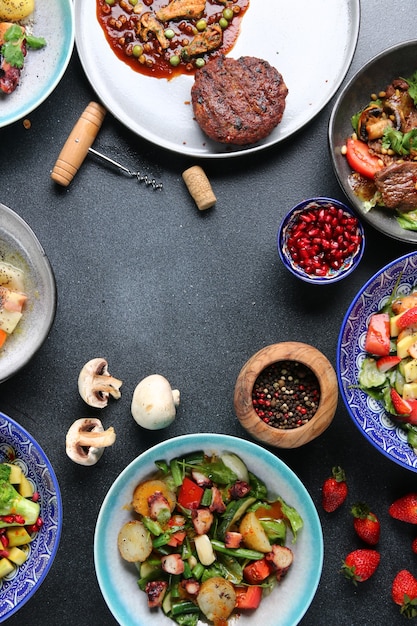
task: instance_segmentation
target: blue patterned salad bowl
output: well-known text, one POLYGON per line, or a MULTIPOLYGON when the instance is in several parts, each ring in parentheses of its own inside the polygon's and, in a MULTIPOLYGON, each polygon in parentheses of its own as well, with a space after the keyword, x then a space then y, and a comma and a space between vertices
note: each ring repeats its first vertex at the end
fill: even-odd
POLYGON ((0 622, 4 622, 21 608, 37 591, 47 575, 51 567, 59 545, 62 525, 62 506, 59 486, 53 469, 47 457, 39 445, 27 431, 12 419, 0 412, 0 462, 14 462, 21 468, 28 479, 34 486, 39 495, 40 515, 43 521, 43 525, 30 544, 30 553, 28 559, 13 572, 0 580, 0 622))
POLYGON ((394 290, 397 295, 406 295, 417 287, 417 253, 412 252, 393 261, 381 269, 363 286, 355 297, 348 310, 343 321, 339 336, 337 350, 337 373, 340 391, 348 412, 354 423, 370 443, 390 460, 407 469, 417 472, 417 456, 407 441, 407 434, 390 417, 379 402, 372 398, 358 387, 358 378, 362 362, 366 356, 364 347, 367 329, 371 315, 378 312, 388 301, 394 290))

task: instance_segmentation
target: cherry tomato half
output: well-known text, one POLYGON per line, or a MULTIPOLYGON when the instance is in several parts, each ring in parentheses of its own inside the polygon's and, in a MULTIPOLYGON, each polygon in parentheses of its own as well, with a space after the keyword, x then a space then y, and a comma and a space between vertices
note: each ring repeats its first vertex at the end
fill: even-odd
POLYGON ((387 356, 390 352, 390 324, 389 315, 385 313, 379 313, 371 316, 370 322, 368 328, 365 343, 365 350, 369 353, 378 356, 387 356))
POLYGON ((368 178, 373 179, 376 172, 382 169, 383 166, 378 157, 370 153, 369 149, 366 143, 358 139, 348 138, 346 144, 347 151, 346 156, 347 160, 351 168, 360 174, 368 178))

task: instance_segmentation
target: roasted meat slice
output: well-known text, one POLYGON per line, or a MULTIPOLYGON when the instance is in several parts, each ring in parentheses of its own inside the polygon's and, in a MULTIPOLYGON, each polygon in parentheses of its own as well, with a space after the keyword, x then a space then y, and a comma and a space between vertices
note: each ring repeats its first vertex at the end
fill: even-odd
POLYGON ((223 31, 219 25, 214 25, 209 27, 204 31, 196 35, 187 46, 184 46, 183 50, 183 54, 185 58, 201 55, 214 50, 221 46, 223 39, 223 31))
POLYGON ((190 19, 199 17, 203 14, 206 4, 205 0, 172 0, 167 6, 163 7, 156 12, 157 19, 163 22, 180 18, 188 18, 190 19))
POLYGON ((403 212, 408 212, 417 208, 417 163, 410 161, 404 161, 400 162, 395 162, 379 171, 375 175, 375 184, 382 197, 384 204, 387 208, 394 209, 403 212))

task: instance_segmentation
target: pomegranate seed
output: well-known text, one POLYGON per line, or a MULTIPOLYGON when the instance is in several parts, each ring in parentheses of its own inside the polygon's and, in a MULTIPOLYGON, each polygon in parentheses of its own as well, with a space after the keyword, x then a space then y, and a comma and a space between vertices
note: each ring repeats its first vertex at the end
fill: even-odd
POLYGON ((362 238, 359 232, 357 218, 329 204, 327 207, 311 208, 298 216, 297 220, 289 231, 287 241, 287 247, 293 262, 301 267, 308 275, 325 276, 331 271, 340 269, 347 258, 357 250, 361 243, 362 238))

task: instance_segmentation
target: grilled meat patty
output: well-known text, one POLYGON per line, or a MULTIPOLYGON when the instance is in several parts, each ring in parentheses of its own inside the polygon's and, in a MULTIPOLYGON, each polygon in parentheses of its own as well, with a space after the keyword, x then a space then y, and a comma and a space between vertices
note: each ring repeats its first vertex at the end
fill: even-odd
POLYGON ((253 144, 268 136, 281 121, 285 107, 285 101, 288 90, 280 73, 266 61, 252 56, 241 57, 236 60, 222 55, 212 59, 202 68, 196 72, 191 94, 193 110, 197 122, 208 137, 221 143, 239 145, 253 144))

